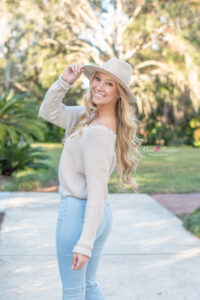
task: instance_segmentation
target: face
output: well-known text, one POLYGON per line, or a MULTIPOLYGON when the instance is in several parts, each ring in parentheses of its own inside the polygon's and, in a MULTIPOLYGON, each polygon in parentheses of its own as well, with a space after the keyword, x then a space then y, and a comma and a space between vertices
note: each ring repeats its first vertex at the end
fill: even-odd
POLYGON ((97 72, 91 84, 91 89, 92 93, 93 101, 96 105, 115 104, 117 101, 119 97, 119 93, 118 91, 116 82, 114 78, 108 75, 101 72, 97 72))

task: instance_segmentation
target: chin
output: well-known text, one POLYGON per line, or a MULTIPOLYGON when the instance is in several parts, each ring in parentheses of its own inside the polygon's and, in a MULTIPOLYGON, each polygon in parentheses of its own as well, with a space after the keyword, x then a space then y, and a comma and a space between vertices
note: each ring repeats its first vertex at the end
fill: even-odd
POLYGON ((95 99, 94 97, 92 98, 94 103, 98 103, 99 104, 104 102, 101 100, 95 99))
POLYGON ((94 104, 98 106, 103 105, 107 104, 106 103, 99 101, 93 101, 94 104))

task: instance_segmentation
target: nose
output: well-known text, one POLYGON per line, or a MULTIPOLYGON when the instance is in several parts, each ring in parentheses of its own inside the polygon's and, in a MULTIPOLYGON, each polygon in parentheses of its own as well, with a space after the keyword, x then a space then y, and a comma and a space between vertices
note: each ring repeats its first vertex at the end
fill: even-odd
POLYGON ((103 89, 103 82, 99 82, 96 87, 97 92, 98 91, 102 91, 103 89))

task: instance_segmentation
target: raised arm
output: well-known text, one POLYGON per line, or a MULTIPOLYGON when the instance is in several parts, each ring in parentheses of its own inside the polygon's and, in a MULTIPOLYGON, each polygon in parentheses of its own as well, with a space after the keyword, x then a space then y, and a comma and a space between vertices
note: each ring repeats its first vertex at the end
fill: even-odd
POLYGON ((40 107, 38 114, 38 116, 43 118, 47 121, 53 124, 62 128, 66 129, 67 132, 71 131, 78 119, 81 113, 85 111, 85 106, 69 106, 62 103, 64 96, 73 85, 74 87, 74 81, 81 75, 81 71, 78 75, 73 71, 71 64, 66 69, 64 73, 59 76, 58 80, 55 81, 48 90, 40 107))

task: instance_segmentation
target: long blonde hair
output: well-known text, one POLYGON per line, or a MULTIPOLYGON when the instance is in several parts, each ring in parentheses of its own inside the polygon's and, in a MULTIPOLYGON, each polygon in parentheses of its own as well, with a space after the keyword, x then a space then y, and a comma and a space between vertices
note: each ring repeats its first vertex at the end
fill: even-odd
MULTIPOLYGON (((139 146, 142 144, 143 140, 138 138, 136 134, 138 127, 137 123, 138 121, 134 116, 133 108, 130 104, 127 98, 127 94, 124 88, 116 81, 120 97, 116 104, 115 110, 116 114, 117 122, 117 133, 115 145, 116 160, 117 180, 117 187, 122 190, 126 189, 125 184, 129 185, 136 193, 138 185, 132 177, 132 172, 135 171, 136 172, 137 165, 140 157, 143 157, 139 150, 139 146)), ((74 126, 69 135, 77 131, 76 135, 77 134, 82 134, 82 130, 83 126, 87 124, 90 120, 90 115, 98 109, 95 103, 93 103, 92 96, 91 85, 92 81, 96 74, 96 73, 91 76, 89 83, 89 88, 86 95, 84 99, 84 104, 86 111, 80 115, 79 122, 74 126)), ((75 136, 73 134, 72 138, 75 136)))

